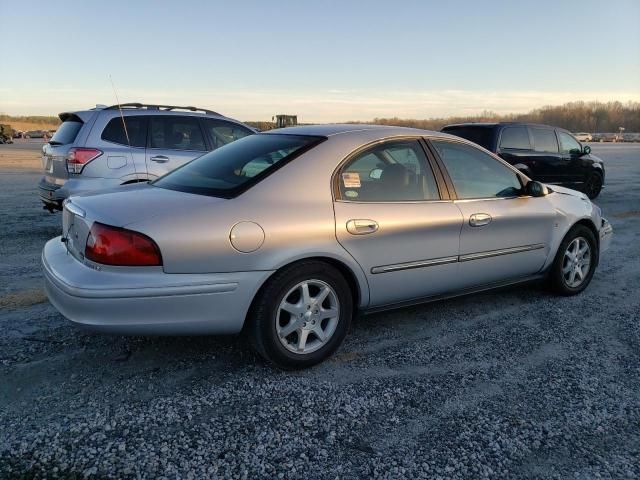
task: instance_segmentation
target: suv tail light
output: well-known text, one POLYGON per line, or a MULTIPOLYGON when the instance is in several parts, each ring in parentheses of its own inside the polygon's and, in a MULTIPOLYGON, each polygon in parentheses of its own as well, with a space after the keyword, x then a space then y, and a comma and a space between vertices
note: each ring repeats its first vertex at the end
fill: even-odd
POLYGON ((162 260, 159 248, 153 240, 144 234, 121 228, 95 222, 92 226, 86 242, 85 257, 90 260, 102 264, 120 266, 162 266, 162 260))
POLYGON ((79 174, 87 163, 102 155, 103 152, 97 149, 85 148, 77 148, 75 147, 70 149, 67 155, 67 169, 69 173, 79 174))

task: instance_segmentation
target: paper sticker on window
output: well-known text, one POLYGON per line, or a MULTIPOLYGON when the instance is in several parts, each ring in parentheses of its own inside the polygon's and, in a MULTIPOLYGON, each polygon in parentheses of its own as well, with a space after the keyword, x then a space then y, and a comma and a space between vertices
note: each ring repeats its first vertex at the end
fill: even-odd
POLYGON ((342 172, 342 180, 345 188, 360 188, 361 186, 360 180, 359 173, 355 172, 342 172))

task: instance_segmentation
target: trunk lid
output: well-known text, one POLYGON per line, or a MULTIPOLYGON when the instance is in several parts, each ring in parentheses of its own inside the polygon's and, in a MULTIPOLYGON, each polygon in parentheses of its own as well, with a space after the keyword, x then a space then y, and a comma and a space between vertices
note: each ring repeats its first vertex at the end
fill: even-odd
POLYGON ((210 209, 214 206, 219 206, 225 199, 185 193, 152 186, 146 183, 121 186, 111 189, 85 193, 71 197, 65 202, 63 212, 63 237, 67 239, 67 247, 70 253, 79 258, 84 258, 84 252, 88 235, 93 223, 98 222, 113 226, 125 228, 132 224, 143 221, 148 221, 160 216, 167 218, 174 215, 178 216, 200 209, 210 209))

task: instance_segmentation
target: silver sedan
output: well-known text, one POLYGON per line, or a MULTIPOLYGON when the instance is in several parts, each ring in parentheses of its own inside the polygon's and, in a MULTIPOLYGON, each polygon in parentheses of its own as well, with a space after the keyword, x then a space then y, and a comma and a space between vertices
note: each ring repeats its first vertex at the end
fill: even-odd
POLYGON ((48 296, 55 307, 72 321, 98 330, 130 334, 232 334, 244 331, 257 350, 267 359, 280 367, 297 368, 314 365, 334 353, 344 339, 354 315, 404 306, 540 278, 561 295, 576 295, 588 286, 602 253, 610 244, 613 228, 584 194, 563 187, 541 185, 475 144, 446 134, 405 128, 356 125, 331 125, 288 128, 250 136, 207 154, 153 182, 71 197, 64 205, 63 235, 46 243, 42 257, 48 296))

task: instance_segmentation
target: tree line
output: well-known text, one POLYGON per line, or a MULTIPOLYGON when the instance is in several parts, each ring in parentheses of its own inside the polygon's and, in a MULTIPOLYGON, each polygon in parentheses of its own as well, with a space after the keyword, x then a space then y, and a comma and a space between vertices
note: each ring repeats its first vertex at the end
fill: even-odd
MULTIPOLYGON (((472 122, 528 122, 546 124, 561 127, 573 132, 593 132, 605 133, 618 132, 619 127, 624 127, 626 132, 640 132, 640 102, 634 102, 622 103, 617 101, 607 102, 592 102, 576 101, 557 106, 545 106, 526 113, 501 115, 487 110, 475 116, 459 116, 444 118, 416 119, 386 118, 375 118, 371 123, 386 125, 405 126, 431 130, 439 130, 446 124, 472 122)), ((55 116, 12 116, 0 113, 0 123, 25 122, 44 125, 59 125, 59 119, 55 116)), ((268 130, 275 127, 274 122, 254 121, 245 122, 261 130, 268 130)), ((348 122, 352 123, 366 123, 364 122, 348 122)))
POLYGON ((527 122, 551 125, 563 128, 573 132, 607 133, 618 132, 619 127, 624 127, 626 132, 640 132, 640 102, 634 102, 622 103, 617 101, 604 103, 600 102, 590 102, 576 101, 557 106, 545 106, 526 113, 501 115, 490 111, 485 111, 475 116, 463 116, 443 118, 433 118, 424 120, 414 119, 386 118, 375 118, 372 123, 386 125, 404 126, 432 130, 439 130, 447 124, 472 122, 527 122))

